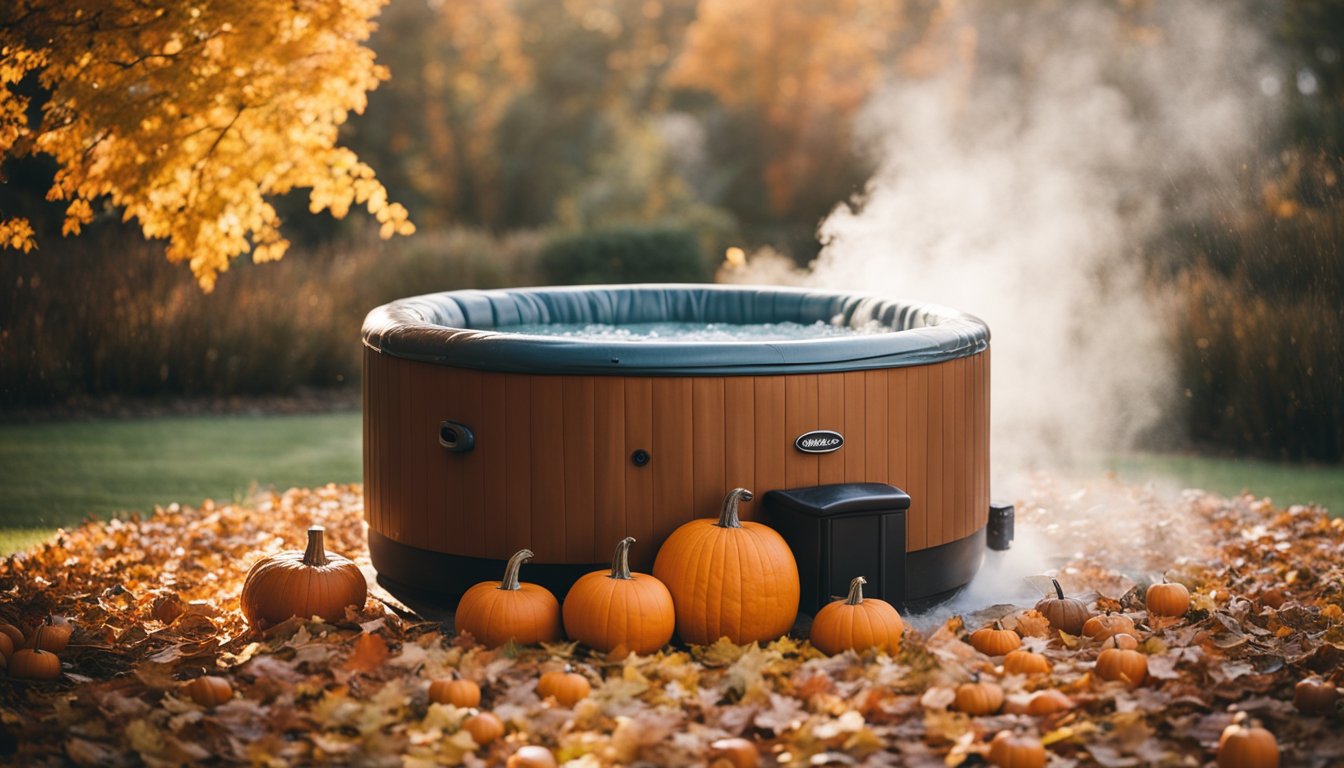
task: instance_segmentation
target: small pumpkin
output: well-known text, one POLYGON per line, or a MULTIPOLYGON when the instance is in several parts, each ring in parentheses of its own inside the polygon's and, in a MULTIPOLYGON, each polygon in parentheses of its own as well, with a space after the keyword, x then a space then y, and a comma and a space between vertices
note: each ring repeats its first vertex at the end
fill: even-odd
POLYGON ((1050 663, 1044 655, 1019 649, 1009 652, 1004 659, 1003 666, 1005 673, 1024 675, 1049 674, 1052 668, 1050 663))
POLYGON ((570 707, 588 696, 591 692, 591 686, 587 678, 580 674, 574 672, 567 667, 565 671, 554 671, 545 673, 540 677, 537 688, 538 695, 544 698, 555 698, 557 702, 566 707, 570 707))
POLYGON ((478 684, 473 681, 462 679, 443 678, 432 681, 428 690, 428 696, 433 703, 448 704, 461 708, 474 708, 479 706, 481 699, 481 690, 478 684))
POLYGON ((0 623, 0 632, 8 637, 12 644, 12 648, 17 649, 24 646, 27 639, 24 632, 15 625, 7 623, 0 623))
POLYGON ((1085 622, 1092 616, 1085 602, 1077 598, 1065 597, 1061 586, 1057 579, 1052 578, 1051 581, 1056 593, 1055 597, 1045 597, 1036 604, 1035 609, 1045 616, 1054 629, 1074 635, 1079 635, 1085 622))
POLYGON ((1277 768, 1280 761, 1279 747, 1273 734, 1264 728, 1255 725, 1247 726, 1234 722, 1221 733, 1217 753, 1217 765, 1221 768, 1277 768))
POLYGON ((1137 650, 1139 646, 1139 641, 1135 636, 1127 633, 1117 633, 1105 639, 1102 643, 1102 649, 1116 648, 1126 650, 1137 650))
POLYGON ((1330 714, 1334 712, 1340 696, 1338 689, 1332 684, 1316 676, 1312 676, 1297 683, 1294 690, 1293 704, 1300 711, 1307 714, 1330 714))
POLYGON ((970 635, 970 644, 978 651, 989 656, 1002 656, 1021 647, 1021 638, 1015 631, 1003 628, 1001 622, 995 621, 992 626, 980 628, 970 635))
POLYGON ((796 561, 786 542, 775 530, 756 522, 740 522, 738 504, 753 499, 749 490, 737 487, 725 496, 718 520, 698 519, 679 526, 666 540, 657 554, 652 574, 666 585, 675 604, 676 628, 682 640, 692 644, 710 644, 725 636, 735 644, 775 640, 790 630, 797 616, 800 582, 796 561))
MULTIPOLYGON (((73 625, 63 616, 49 615, 39 626, 44 627, 43 644, 44 649, 58 654, 66 650, 73 632, 73 625)), ((29 635, 22 647, 33 648, 36 636, 36 628, 33 633, 29 635)))
POLYGON ((470 734, 474 742, 480 746, 488 745, 502 736, 505 730, 504 724, 495 714, 488 712, 478 712, 467 718, 463 723, 462 728, 470 734))
POLYGON ((61 676, 61 667, 59 658, 55 653, 45 650, 44 646, 48 629, 47 625, 39 625, 33 636, 33 647, 20 649, 14 652, 8 660, 8 674, 11 678, 41 681, 55 680, 61 676))
POLYGON ((346 606, 363 607, 367 597, 367 583, 358 565, 339 554, 327 553, 324 546, 324 527, 312 526, 307 530, 308 542, 305 551, 289 550, 261 559, 253 565, 246 577, 240 600, 242 610, 250 625, 262 628, 284 621, 295 616, 306 619, 316 615, 331 623, 344 618, 346 606))
POLYGON ((904 623, 895 608, 885 601, 873 598, 865 599, 861 590, 867 579, 859 576, 852 579, 847 598, 831 602, 819 610, 811 625, 810 638, 813 645, 829 656, 848 650, 863 651, 873 647, 894 655, 899 649, 904 623))
POLYGON ((505 567, 502 580, 481 582, 469 588, 459 601, 455 616, 455 625, 458 632, 468 632, 479 642, 492 649, 511 641, 525 645, 557 641, 563 638, 560 604, 552 593, 544 587, 533 583, 519 582, 520 567, 535 555, 530 549, 522 549, 511 556, 505 567))
POLYGON ((988 757, 990 763, 1001 768, 1043 768, 1046 764, 1046 751, 1040 739, 1024 734, 1018 734, 1005 730, 997 733, 991 742, 988 757))
POLYGON ((568 637, 604 653, 619 649, 640 654, 648 654, 660 649, 670 641, 677 625, 673 599, 666 586, 652 575, 631 572, 629 562, 629 548, 637 539, 626 537, 617 543, 610 571, 595 571, 582 576, 568 592, 563 607, 564 628, 568 637))
POLYGON ((0 632, 0 657, 7 659, 12 655, 16 648, 10 637, 6 634, 0 632))
POLYGON ((1026 713, 1035 716, 1042 716, 1052 714, 1072 708, 1075 704, 1070 697, 1057 689, 1049 689, 1036 692, 1027 703, 1026 713))
POLYGON ((1084 623, 1082 630, 1083 635, 1099 642, 1103 641, 1116 634, 1122 633, 1133 634, 1135 627, 1134 622, 1125 614, 1107 613, 1093 616, 1084 623))
POLYGON ((971 682, 963 683, 956 688, 954 705, 957 710, 973 716, 994 714, 1003 706, 1005 695, 1003 689, 995 683, 980 680, 979 675, 975 675, 971 682))
POLYGON ((231 684, 227 679, 220 677, 207 675, 193 679, 184 686, 186 692, 194 702, 208 709, 224 703, 232 699, 234 694, 231 684))
POLYGON ((1095 666, 1095 671, 1098 676, 1107 681, 1122 681, 1131 686, 1142 685, 1147 675, 1147 660, 1145 655, 1137 651, 1114 648, 1103 650, 1098 657, 1095 666))
POLYGON ((722 766, 726 768, 757 768, 760 762, 760 753, 755 744, 749 739, 738 737, 715 740, 710 744, 709 757, 711 766, 722 766))
POLYGON ((1183 584, 1167 581, 1150 585, 1145 594, 1145 604, 1150 615, 1157 616, 1179 617, 1185 615, 1189 608, 1190 602, 1190 594, 1188 590, 1183 584))
POLYGON ((557 763, 553 754, 544 747, 533 745, 528 745, 519 748, 514 754, 510 755, 506 762, 506 768, 557 768, 557 763))

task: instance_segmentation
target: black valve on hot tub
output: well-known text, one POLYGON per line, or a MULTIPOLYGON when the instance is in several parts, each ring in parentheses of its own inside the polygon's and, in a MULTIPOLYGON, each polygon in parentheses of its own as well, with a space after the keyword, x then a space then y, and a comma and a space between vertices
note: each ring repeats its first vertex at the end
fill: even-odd
POLYGON ((461 453, 468 453, 474 448, 475 438, 471 429, 464 424, 455 421, 445 420, 439 425, 439 444, 450 452, 461 453))
POLYGON ((1013 504, 991 503, 986 531, 987 545, 990 549, 1000 551, 1009 549, 1014 538, 1014 526, 1015 510, 1013 504))

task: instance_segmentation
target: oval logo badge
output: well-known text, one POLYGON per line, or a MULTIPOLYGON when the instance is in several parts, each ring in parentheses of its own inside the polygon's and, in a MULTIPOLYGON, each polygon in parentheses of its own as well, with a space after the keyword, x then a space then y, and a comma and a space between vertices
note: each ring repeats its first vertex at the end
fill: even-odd
POLYGON ((800 452, 815 454, 834 452, 843 446, 844 438, 840 433, 828 430, 816 430, 802 434, 795 439, 795 446, 800 452))

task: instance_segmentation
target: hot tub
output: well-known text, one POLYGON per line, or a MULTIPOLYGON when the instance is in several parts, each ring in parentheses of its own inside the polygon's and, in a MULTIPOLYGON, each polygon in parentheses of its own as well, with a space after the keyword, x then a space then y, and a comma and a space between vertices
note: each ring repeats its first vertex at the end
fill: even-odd
POLYGON ((907 492, 911 500, 905 519, 906 597, 914 601, 967 583, 980 565, 989 510, 989 331, 982 321, 956 310, 853 294, 769 287, 642 285, 445 292, 400 300, 373 310, 364 322, 364 478, 371 557, 382 579, 453 601, 470 583, 498 577, 508 556, 524 546, 537 553, 523 579, 545 583, 562 595, 576 577, 607 564, 617 540, 633 535, 632 566, 647 572, 659 545, 678 526, 695 517, 716 517, 723 497, 735 487, 752 489, 758 501, 742 505, 743 519, 762 519, 764 492, 839 483, 885 483, 907 492), (868 333, 782 341, 637 341, 591 340, 500 332, 520 324, 577 323, 633 324, 663 321, 694 323, 825 323, 868 329, 868 333))

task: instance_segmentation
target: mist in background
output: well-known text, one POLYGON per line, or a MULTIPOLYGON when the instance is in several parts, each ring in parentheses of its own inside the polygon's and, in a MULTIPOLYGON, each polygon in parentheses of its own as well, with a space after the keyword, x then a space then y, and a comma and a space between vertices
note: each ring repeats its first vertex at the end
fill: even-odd
POLYGON ((1257 150, 1274 102, 1260 82, 1269 73, 1267 45, 1231 3, 1158 4, 1138 23, 1113 3, 1081 2, 1058 4, 968 4, 947 12, 925 55, 947 58, 932 78, 903 78, 879 91, 860 116, 860 140, 879 156, 878 170, 862 193, 837 209, 819 226, 823 252, 804 276, 766 256, 734 281, 789 281, 949 305, 982 317, 991 327, 993 363, 993 452, 997 494, 1024 470, 1064 465, 1133 445, 1137 438, 1179 428, 1166 296, 1147 279, 1146 249, 1175 222, 1240 196, 1243 159, 1257 150))

